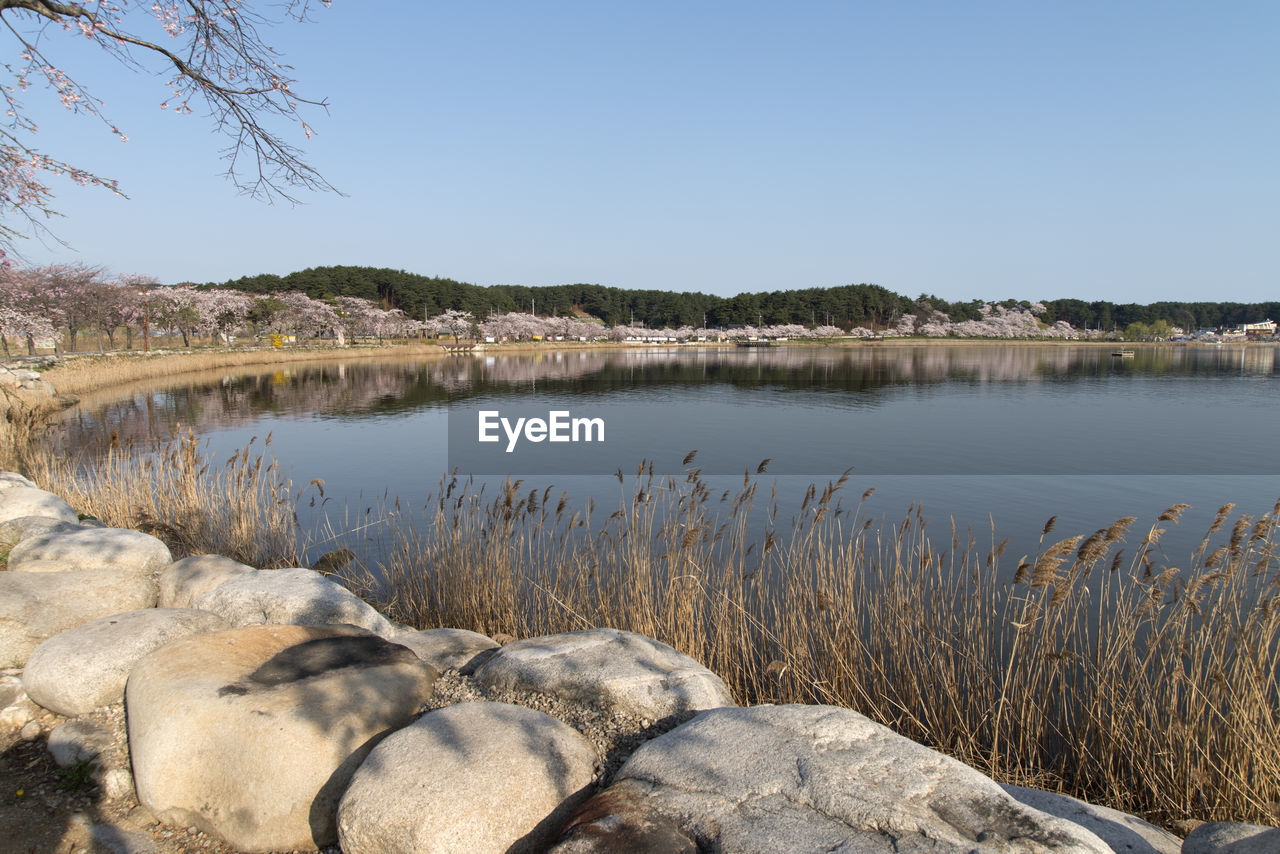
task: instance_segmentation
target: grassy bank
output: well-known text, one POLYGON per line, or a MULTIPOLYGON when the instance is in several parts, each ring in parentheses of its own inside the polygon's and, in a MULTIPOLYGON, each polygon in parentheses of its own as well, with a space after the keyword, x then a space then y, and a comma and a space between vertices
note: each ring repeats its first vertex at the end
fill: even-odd
POLYGON ((433 344, 417 341, 409 343, 336 347, 302 347, 276 350, 271 348, 194 350, 181 352, 159 351, 149 353, 116 353, 105 355, 78 355, 44 373, 41 378, 52 384, 59 393, 74 395, 136 381, 235 367, 254 367, 322 360, 373 358, 392 355, 439 356, 442 351, 433 344))
MULTIPOLYGON (((1010 556, 995 532, 936 531, 916 512, 894 525, 867 519, 845 479, 815 486, 799 507, 778 507, 765 479, 749 476, 730 492, 711 491, 692 459, 682 477, 655 477, 645 467, 620 481, 618 503, 600 508, 518 482, 489 493, 466 481, 444 479, 423 513, 412 516, 393 504, 372 519, 386 532, 380 550, 348 576, 350 583, 395 619, 421 626, 452 626, 521 637, 605 625, 637 631, 672 644, 720 673, 740 702, 820 702, 848 706, 1005 781, 1064 791, 1169 824, 1182 818, 1280 822, 1280 590, 1276 526, 1280 505, 1258 519, 1222 508, 1199 548, 1176 566, 1159 550, 1160 537, 1186 509, 1176 504, 1155 520, 1120 519, 1098 532, 1059 532, 1046 523, 1035 554, 1010 556)), ((88 464, 76 464, 34 442, 24 456, 25 472, 84 512, 160 535, 179 553, 218 552, 262 566, 294 565, 304 551, 293 510, 302 502, 324 499, 322 482, 292 485, 260 444, 215 465, 192 436, 148 457, 114 453, 88 464)))

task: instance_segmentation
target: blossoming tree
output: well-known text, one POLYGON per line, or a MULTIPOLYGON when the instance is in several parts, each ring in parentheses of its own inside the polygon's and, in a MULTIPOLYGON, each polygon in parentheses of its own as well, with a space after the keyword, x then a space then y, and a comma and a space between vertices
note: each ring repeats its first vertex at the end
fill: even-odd
POLYGON ((54 0, 0 0, 0 22, 16 43, 14 54, 3 67, 13 74, 13 82, 0 88, 6 119, 0 127, 0 245, 33 230, 43 230, 45 221, 54 214, 50 175, 119 192, 116 182, 46 152, 36 141, 38 129, 21 99, 35 83, 48 87, 67 110, 93 118, 120 141, 128 138, 102 110, 102 103, 84 82, 64 71, 67 47, 90 44, 125 66, 164 75, 168 94, 159 107, 186 114, 202 105, 217 132, 225 136, 226 174, 238 189, 254 197, 292 199, 297 191, 333 189, 300 155, 300 151, 276 125, 282 122, 309 138, 313 132, 302 113, 308 107, 324 108, 324 102, 299 95, 280 54, 263 40, 262 32, 285 20, 306 20, 310 0, 286 0, 277 5, 239 0, 119 0, 79 4, 54 0))

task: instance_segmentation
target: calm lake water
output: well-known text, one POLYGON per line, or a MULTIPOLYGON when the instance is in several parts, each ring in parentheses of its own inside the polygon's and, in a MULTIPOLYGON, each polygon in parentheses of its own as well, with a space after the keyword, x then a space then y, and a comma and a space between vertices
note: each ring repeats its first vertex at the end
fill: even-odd
MULTIPOLYGON (((1019 344, 695 349, 582 350, 387 361, 356 360, 172 380, 90 397, 65 417, 65 442, 93 453, 111 436, 141 443, 193 428, 223 460, 254 437, 273 435, 272 449, 299 484, 322 477, 331 517, 358 519, 381 498, 421 506, 444 472, 456 468, 489 481, 511 473, 532 486, 568 490, 574 501, 618 502, 617 469, 631 473, 646 459, 660 472, 679 473, 688 451, 714 485, 733 486, 768 457, 766 480, 776 480, 782 512, 796 509, 810 482, 824 483, 851 467, 850 502, 871 488, 870 513, 895 522, 920 503, 938 541, 949 539, 950 520, 988 540, 990 527, 1011 540, 1012 557, 1032 551, 1046 518, 1059 516, 1055 535, 1087 534, 1129 514, 1148 525, 1168 505, 1183 501, 1193 508, 1162 542, 1170 563, 1182 566, 1222 503, 1259 516, 1280 498, 1280 346, 1140 347, 1133 358, 1112 357, 1110 348, 1019 344), (511 422, 559 411, 604 421, 603 441, 554 443, 519 440, 511 453, 501 428, 498 442, 479 443, 479 412, 498 413, 511 422)), ((303 524, 318 527, 320 509, 301 508, 303 524)))

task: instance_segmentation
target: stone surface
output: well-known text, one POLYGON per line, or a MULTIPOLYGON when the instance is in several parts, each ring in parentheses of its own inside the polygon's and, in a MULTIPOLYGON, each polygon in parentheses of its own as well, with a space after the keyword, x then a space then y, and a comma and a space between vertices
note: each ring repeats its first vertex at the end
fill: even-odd
POLYGON ((5 675, 0 677, 0 710, 18 702, 26 696, 20 676, 5 675))
POLYGON ((256 570, 241 575, 194 599, 194 607, 219 613, 234 626, 271 624, 304 625, 351 624, 387 637, 395 633, 394 625, 368 604, 342 586, 309 569, 291 568, 272 570, 256 570))
POLYGON ((36 703, 51 711, 70 717, 85 714, 97 707, 122 701, 127 677, 135 663, 147 654, 172 640, 189 635, 229 628, 227 621, 213 613, 201 610, 153 608, 126 612, 99 619, 63 632, 42 643, 29 657, 22 678, 26 692, 36 703))
POLYGON ((192 608, 196 598, 215 589, 225 583, 254 571, 252 567, 226 557, 215 555, 199 555, 185 558, 174 562, 162 570, 158 579, 159 587, 158 606, 164 608, 192 608))
POLYGON ((88 829, 95 846, 94 851, 104 854, 155 854, 161 850, 148 835, 142 832, 129 830, 107 824, 91 824, 88 829))
POLYGON ((565 826, 560 843, 551 849, 551 854, 658 854, 697 854, 697 846, 691 838, 680 831, 674 821, 644 806, 642 802, 627 795, 624 787, 601 792, 575 811, 565 826))
POLYGON ((0 491, 0 522, 27 516, 41 516, 69 523, 75 523, 79 520, 77 514, 61 497, 37 488, 19 484, 0 491))
POLYGON ((126 687, 129 744, 139 801, 164 823, 198 827, 242 851, 309 850, 336 842, 335 807, 351 775, 383 734, 407 724, 431 690, 433 679, 429 669, 408 650, 356 628, 270 625, 238 628, 174 640, 136 664, 126 687))
POLYGON ((485 635, 463 629, 440 628, 396 634, 391 640, 410 649, 422 660, 440 671, 456 669, 465 674, 472 672, 500 647, 497 643, 485 635))
POLYGON ((637 634, 611 629, 595 629, 529 639, 507 644, 476 670, 475 677, 480 686, 533 691, 595 702, 638 715, 658 719, 680 713, 733 705, 731 694, 721 679, 691 658, 662 643, 637 634))
POLYGON ((1178 854, 1184 842, 1164 829, 1118 810, 1087 803, 1070 796, 1019 786, 1000 785, 1004 792, 1029 807, 1076 824, 1091 832, 1118 853, 1149 854, 1178 854))
POLYGON ((94 571, 45 573, 0 572, 0 664, 23 665, 38 645, 61 632, 106 616, 155 606, 156 590, 154 579, 129 570, 106 569, 94 571))
POLYGON ((52 532, 67 532, 81 529, 82 525, 44 516, 24 516, 0 522, 0 548, 10 548, 26 537, 40 535, 52 532))
POLYGON ((1110 852, 1110 848, 1087 829, 1020 804, 978 771, 902 737, 855 712, 828 706, 764 706, 711 710, 641 747, 620 770, 610 790, 616 797, 674 820, 703 849, 741 852, 814 851, 905 852, 1110 852))
POLYGON ((4 471, 0 471, 0 492, 7 490, 16 486, 23 486, 31 488, 38 488, 34 482, 24 476, 14 472, 4 471))
POLYGON ((107 728, 89 721, 71 720, 56 726, 50 733, 47 746, 57 765, 61 767, 68 767, 82 760, 93 760, 111 747, 113 735, 107 728))
POLYGON ((1198 826, 1187 836, 1182 848, 1183 854, 1274 854, 1280 851, 1280 829, 1258 825, 1230 822, 1213 822, 1198 826))
POLYGON ((124 569, 139 573, 151 573, 169 564, 172 559, 169 549, 161 540, 138 531, 115 528, 82 528, 74 531, 52 531, 44 534, 26 537, 11 549, 9 556, 9 570, 16 572, 82 571, 105 569, 124 569))
POLYGON ((1091 804, 1063 794, 1016 786, 999 784, 1006 793, 1027 806, 1075 823, 1094 833, 1116 852, 1139 854, 1179 854, 1183 841, 1174 834, 1127 813, 1091 804))
POLYGON ((397 852, 512 852, 541 850, 591 782, 595 753, 589 744, 569 726, 541 712, 502 703, 480 702, 454 705, 430 713, 381 742, 355 773, 339 808, 339 833, 344 854, 393 854, 397 852))
POLYGON ((26 694, 22 687, 21 676, 0 676, 0 734, 23 730, 31 723, 38 713, 38 709, 26 694))

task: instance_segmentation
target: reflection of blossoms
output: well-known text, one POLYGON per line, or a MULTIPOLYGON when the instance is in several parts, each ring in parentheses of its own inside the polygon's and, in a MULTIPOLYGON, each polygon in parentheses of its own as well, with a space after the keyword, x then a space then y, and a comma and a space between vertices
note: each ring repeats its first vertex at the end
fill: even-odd
MULTIPOLYGON (((205 433, 249 423, 266 411, 350 416, 387 411, 388 407, 409 408, 439 406, 468 393, 499 394, 506 390, 591 380, 628 387, 645 382, 657 384, 679 381, 702 384, 712 375, 720 383, 758 385, 762 371, 775 371, 768 381, 785 384, 800 380, 808 389, 837 391, 957 381, 965 383, 1032 382, 1093 370, 1099 359, 1109 359, 1107 351, 1064 347, 721 348, 695 350, 657 347, 558 351, 465 358, 338 363, 270 369, 254 375, 212 374, 204 386, 188 377, 166 385, 150 382, 139 385, 147 390, 121 399, 118 389, 87 397, 63 422, 68 441, 76 447, 92 446, 114 432, 121 441, 174 436, 180 427, 205 433)), ((1269 373, 1273 367, 1270 361, 1249 368, 1269 373)), ((1170 353, 1168 359, 1183 359, 1186 354, 1170 353)))

